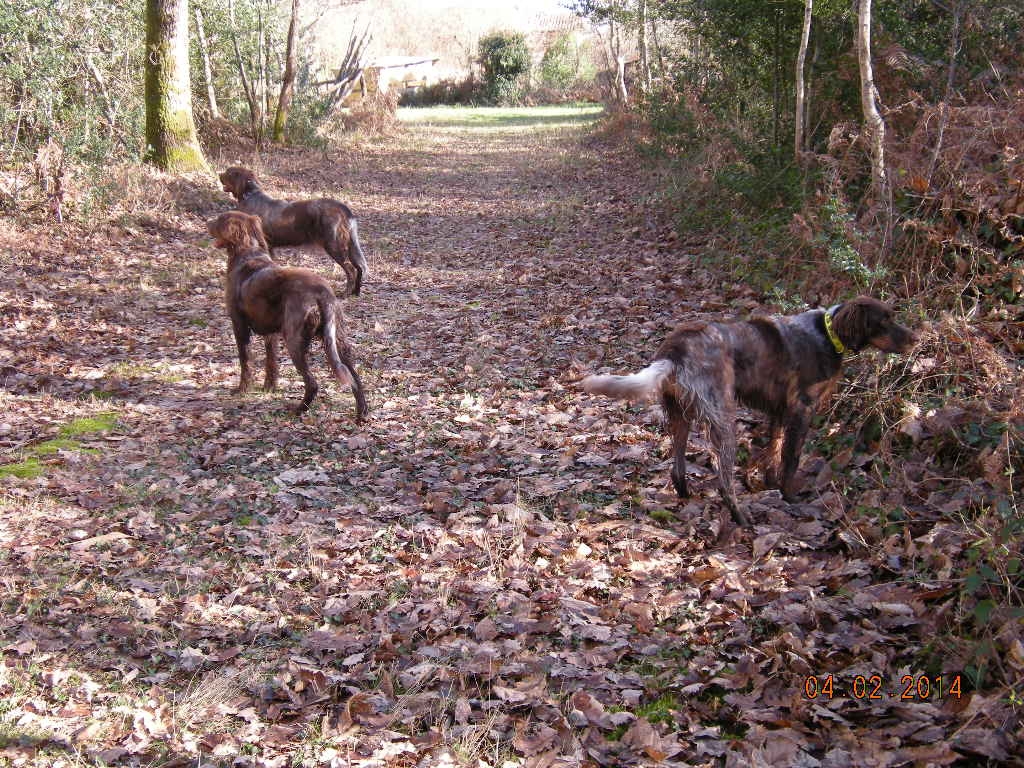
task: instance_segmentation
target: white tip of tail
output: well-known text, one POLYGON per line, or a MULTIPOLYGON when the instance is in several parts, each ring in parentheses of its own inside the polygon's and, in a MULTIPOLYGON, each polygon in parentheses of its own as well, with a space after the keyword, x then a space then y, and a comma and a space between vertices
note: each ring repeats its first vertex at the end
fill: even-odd
POLYGON ((638 372, 630 375, 591 375, 583 379, 582 386, 585 391, 594 394, 602 394, 616 399, 639 400, 647 400, 656 398, 660 392, 662 381, 670 375, 674 366, 669 360, 660 359, 638 372))

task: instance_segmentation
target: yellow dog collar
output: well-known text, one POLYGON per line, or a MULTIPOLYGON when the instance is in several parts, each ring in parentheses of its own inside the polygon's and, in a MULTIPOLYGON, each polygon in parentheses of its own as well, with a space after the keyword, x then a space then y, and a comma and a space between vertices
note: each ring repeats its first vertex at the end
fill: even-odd
POLYGON ((841 305, 837 304, 829 308, 824 315, 824 323, 827 335, 837 353, 842 355, 848 350, 839 338, 834 329, 832 323, 832 319, 833 315, 841 305))

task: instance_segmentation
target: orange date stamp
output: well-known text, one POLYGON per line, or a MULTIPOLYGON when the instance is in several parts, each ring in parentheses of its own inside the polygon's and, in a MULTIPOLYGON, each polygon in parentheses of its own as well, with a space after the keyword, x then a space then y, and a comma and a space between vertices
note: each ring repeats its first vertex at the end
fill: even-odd
POLYGON ((935 701, 946 698, 960 699, 962 695, 961 675, 950 676, 903 675, 900 679, 898 686, 888 687, 882 675, 856 675, 847 680, 839 679, 835 674, 805 676, 802 695, 809 700, 823 699, 829 701, 835 698, 847 698, 859 700, 873 700, 896 699, 904 701, 935 701))

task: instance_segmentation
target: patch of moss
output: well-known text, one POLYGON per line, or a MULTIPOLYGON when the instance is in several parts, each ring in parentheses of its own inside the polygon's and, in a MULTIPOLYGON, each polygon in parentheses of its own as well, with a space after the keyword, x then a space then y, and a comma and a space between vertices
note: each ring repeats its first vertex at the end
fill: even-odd
POLYGON ((59 437, 28 447, 25 452, 27 456, 23 461, 0 466, 0 477, 13 477, 27 479, 39 477, 43 472, 44 468, 38 457, 53 456, 62 450, 93 454, 100 453, 95 449, 82 447, 80 441, 73 439, 74 437, 108 431, 116 425, 118 417, 115 412, 104 412, 93 416, 76 419, 61 427, 58 433, 59 437))
POLYGON ((118 419, 118 414, 114 412, 103 412, 94 416, 75 419, 60 429, 58 434, 62 438, 68 438, 80 435, 109 431, 115 427, 118 419))
POLYGON ((671 726, 674 722, 674 711, 679 710, 681 707, 675 696, 666 693, 657 699, 639 707, 636 712, 637 716, 647 719, 650 723, 655 724, 660 722, 671 726))
POLYGON ((657 510, 653 510, 649 512, 649 517, 653 520, 663 523, 670 523, 675 522, 676 518, 672 512, 666 509, 659 509, 657 510))
POLYGON ((97 453, 96 449, 88 449, 82 448, 80 442, 65 438, 59 438, 43 442, 28 449, 34 456, 44 456, 53 455, 61 450, 72 451, 70 450, 79 451, 85 453, 97 453))
POLYGON ((21 462, 10 464, 0 466, 0 477, 13 477, 25 479, 36 478, 42 474, 43 468, 38 459, 30 457, 21 462))

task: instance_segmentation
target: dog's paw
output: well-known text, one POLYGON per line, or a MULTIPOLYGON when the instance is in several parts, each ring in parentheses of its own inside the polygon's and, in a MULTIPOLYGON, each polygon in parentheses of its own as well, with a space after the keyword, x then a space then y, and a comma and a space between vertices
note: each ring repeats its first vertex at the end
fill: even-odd
POLYGON ((672 483, 678 497, 681 498, 688 498, 690 494, 687 481, 685 477, 678 477, 674 471, 670 471, 670 475, 672 483))

